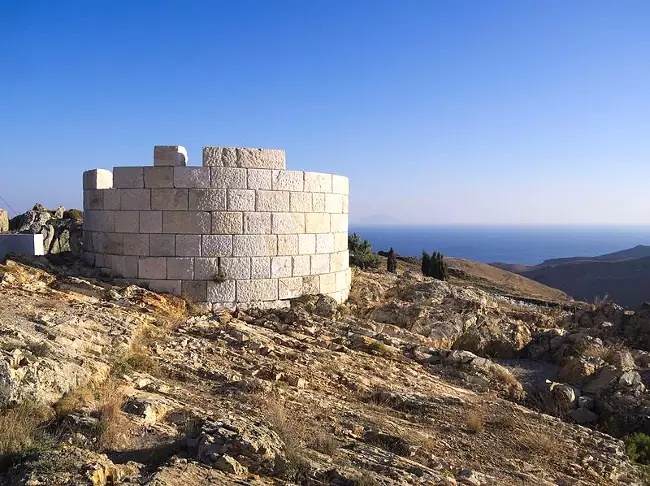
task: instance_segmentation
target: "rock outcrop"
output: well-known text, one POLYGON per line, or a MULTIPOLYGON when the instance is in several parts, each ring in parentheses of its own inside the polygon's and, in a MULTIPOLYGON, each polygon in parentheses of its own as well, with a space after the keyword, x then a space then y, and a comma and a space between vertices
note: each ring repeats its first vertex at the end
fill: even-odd
POLYGON ((66 211, 61 205, 54 211, 48 209, 37 203, 32 209, 11 219, 9 223, 9 230, 18 233, 39 233, 43 235, 44 249, 46 254, 60 254, 69 252, 76 258, 80 258, 82 250, 82 230, 83 214, 79 211, 74 209, 66 211))
POLYGON ((643 328, 642 314, 616 317, 619 311, 605 306, 572 310, 525 303, 477 288, 454 278, 445 282, 380 272, 355 271, 349 304, 341 305, 328 296, 304 296, 292 300, 289 309, 262 310, 246 309, 206 313, 184 300, 105 280, 93 268, 56 266, 42 258, 0 265, 0 353, 0 463, 12 466, 0 471, 0 484, 139 484, 183 486, 203 484, 468 485, 640 484, 640 472, 628 459, 620 438, 594 430, 643 430, 639 418, 647 401, 643 375, 650 354, 625 340, 627 325, 643 328), (7 441, 7 421, 19 425, 25 407, 39 407, 48 427, 21 428, 21 441, 7 441), (20 456, 21 443, 34 453, 20 456), (543 371, 549 379, 536 382, 543 371))

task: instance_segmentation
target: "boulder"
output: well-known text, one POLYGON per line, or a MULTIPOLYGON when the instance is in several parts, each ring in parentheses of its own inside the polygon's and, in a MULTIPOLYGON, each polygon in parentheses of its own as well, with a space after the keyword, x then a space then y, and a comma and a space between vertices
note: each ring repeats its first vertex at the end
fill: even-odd
POLYGON ((561 381, 574 385, 580 385, 589 377, 595 373, 602 364, 602 360, 586 358, 582 357, 573 356, 568 358, 560 370, 558 376, 561 381))
POLYGON ((568 416, 575 422, 579 424, 591 423, 597 421, 599 417, 595 413, 590 410, 586 408, 579 408, 568 411, 568 416))
POLYGON ((620 370, 625 371, 633 370, 635 367, 635 361, 631 353, 628 349, 620 347, 610 349, 606 356, 606 361, 615 367, 620 370))

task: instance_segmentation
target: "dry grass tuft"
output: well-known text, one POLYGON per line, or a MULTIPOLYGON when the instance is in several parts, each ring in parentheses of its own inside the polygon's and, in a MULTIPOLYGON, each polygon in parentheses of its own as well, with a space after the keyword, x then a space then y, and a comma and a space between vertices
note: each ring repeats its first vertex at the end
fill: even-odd
POLYGON ((104 384, 100 394, 97 406, 97 412, 99 416, 99 430, 98 445, 101 450, 122 450, 129 447, 131 434, 132 425, 121 411, 121 408, 125 401, 125 397, 123 392, 115 382, 109 381, 104 384))
POLYGON ((550 435, 550 434, 528 428, 517 434, 515 439, 522 448, 530 453, 533 458, 538 458, 541 462, 556 455, 560 452, 561 442, 558 438, 550 435))
POLYGON ((267 398, 259 400, 261 409, 265 419, 270 423, 275 431, 284 442, 287 461, 287 465, 285 477, 299 482, 306 479, 311 467, 306 457, 306 448, 305 444, 308 438, 308 431, 305 419, 294 411, 288 412, 286 406, 285 402, 277 397, 267 397, 267 398))
POLYGON ((46 440, 45 427, 52 417, 52 411, 49 407, 39 406, 26 403, 22 403, 14 407, 6 409, 0 412, 0 460, 4 457, 25 452, 25 451, 36 447, 46 440))
POLYGON ((466 420, 466 424, 467 430, 471 432, 476 434, 484 432, 484 427, 485 419, 483 411, 475 408, 476 409, 470 409, 467 413, 466 420))
POLYGON ((89 387, 82 387, 68 393, 54 405, 57 417, 61 419, 74 412, 82 410, 98 418, 99 422, 96 432, 97 445, 100 450, 119 450, 129 446, 132 424, 121 411, 126 398, 120 384, 110 379, 100 385, 93 388, 89 387))

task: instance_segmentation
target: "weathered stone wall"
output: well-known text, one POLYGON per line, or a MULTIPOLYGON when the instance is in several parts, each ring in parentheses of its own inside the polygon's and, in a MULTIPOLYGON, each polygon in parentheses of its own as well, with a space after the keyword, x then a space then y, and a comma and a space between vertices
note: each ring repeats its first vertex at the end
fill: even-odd
POLYGON ((84 259, 88 264, 105 269, 111 275, 147 285, 153 290, 188 296, 199 302, 227 305, 242 303, 266 306, 281 305, 283 300, 306 294, 327 294, 339 301, 347 299, 350 283, 348 248, 348 178, 338 175, 286 170, 284 152, 275 150, 203 147, 203 167, 186 167, 187 153, 182 147, 155 147, 153 167, 115 167, 113 172, 99 169, 84 172, 84 259))

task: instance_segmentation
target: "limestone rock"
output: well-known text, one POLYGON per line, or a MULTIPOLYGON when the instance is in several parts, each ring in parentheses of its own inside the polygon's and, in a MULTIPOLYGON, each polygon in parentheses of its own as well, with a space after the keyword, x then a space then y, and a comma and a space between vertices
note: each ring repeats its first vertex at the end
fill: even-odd
POLYGON ((8 232, 9 230, 9 223, 8 212, 0 207, 0 233, 8 232))

